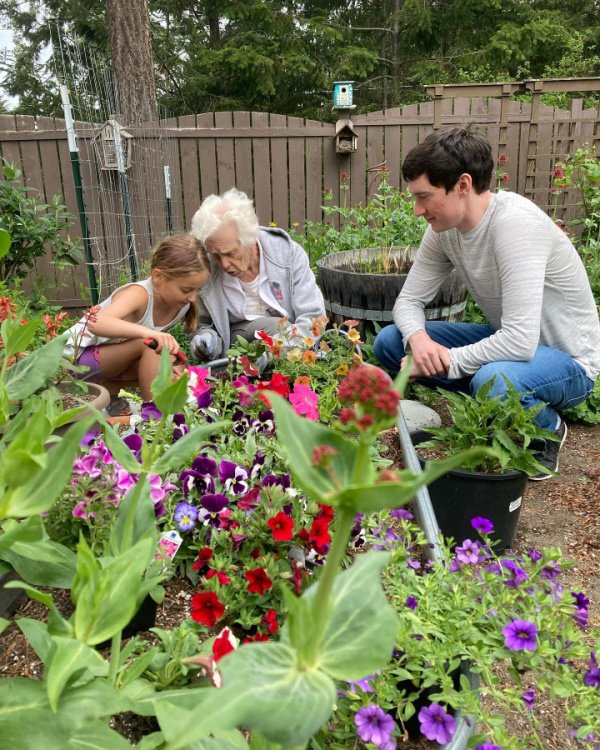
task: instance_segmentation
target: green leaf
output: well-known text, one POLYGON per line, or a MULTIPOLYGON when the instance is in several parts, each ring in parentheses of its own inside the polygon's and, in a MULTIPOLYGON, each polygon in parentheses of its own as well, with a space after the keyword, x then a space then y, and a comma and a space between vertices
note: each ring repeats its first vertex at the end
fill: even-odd
POLYGON ((110 451, 114 459, 129 473, 138 474, 140 471, 140 464, 133 454, 131 450, 113 428, 106 422, 103 426, 103 438, 106 445, 110 451))
POLYGON ((0 636, 4 630, 12 623, 8 620, 0 617, 0 636))
POLYGON ((0 259, 8 254, 10 248, 11 242, 10 234, 4 229, 0 228, 0 259))
MULTIPOLYGON (((394 647, 398 624, 397 616, 387 601, 378 575, 389 561, 389 553, 372 551, 358 556, 350 569, 337 576, 333 588, 333 605, 331 619, 318 653, 318 662, 321 669, 335 679, 344 680, 358 680, 384 666, 389 660, 394 647)), ((313 599, 318 586, 318 582, 309 588, 302 598, 313 599)), ((286 637, 287 624, 281 637, 286 637)))
MULTIPOLYGON (((330 428, 296 414, 291 406, 279 395, 268 393, 276 418, 277 434, 287 455, 290 468, 296 482, 307 495, 321 502, 326 496, 328 501, 334 506, 339 489, 348 486, 351 480, 359 449, 358 443, 340 435, 330 428), (334 449, 335 453, 331 458, 327 469, 314 466, 312 460, 313 448, 326 445, 334 449)), ((366 484, 374 478, 374 468, 370 464, 363 479, 366 484)))
POLYGON ((55 647, 50 654, 45 671, 48 697, 52 711, 57 712, 60 697, 67 684, 72 677, 85 671, 92 677, 105 676, 108 672, 108 664, 96 650, 73 638, 53 637, 55 647))
MULTIPOLYGON (((121 500, 116 519, 112 528, 109 543, 109 548, 112 555, 116 556, 128 550, 141 539, 148 538, 154 539, 154 546, 151 550, 152 554, 158 545, 158 533, 156 529, 156 517, 152 500, 150 494, 150 489, 147 475, 143 474, 138 481, 121 500)), ((150 562, 146 559, 144 567, 150 562)))
POLYGON ((222 431, 231 424, 227 421, 220 421, 214 423, 196 426, 188 433, 168 447, 152 466, 152 472, 158 474, 163 475, 172 470, 181 467, 188 458, 197 454, 199 445, 215 432, 222 431))
POLYGON ((66 746, 67 750, 131 750, 132 746, 126 739, 108 726, 105 721, 98 720, 90 723, 71 735, 66 746))
POLYGON ((71 476, 73 460, 83 436, 93 422, 93 416, 80 421, 69 429, 61 441, 48 451, 48 459, 47 468, 37 471, 26 483, 22 484, 12 491, 7 492, 0 506, 0 521, 9 517, 20 518, 37 514, 50 508, 62 491, 64 486, 71 476))
POLYGON ((53 641, 48 632, 48 628, 47 624, 30 618, 20 618, 16 623, 26 637, 30 645, 43 663, 45 663, 48 656, 53 645, 53 641))
POLYGON ((56 607, 51 595, 47 593, 39 591, 33 587, 26 584, 20 581, 11 581, 6 584, 6 588, 19 588, 24 590, 30 598, 43 604, 49 609, 48 626, 48 632, 52 635, 71 635, 72 631, 72 627, 62 616, 56 607))
POLYGON ((11 548, 0 552, 0 557, 10 563, 23 580, 33 585, 50 586, 57 588, 70 588, 72 584, 76 565, 76 556, 74 552, 62 544, 46 539, 38 541, 17 541, 12 544, 11 548))
MULTIPOLYGON (((6 318, 2 325, 3 352, 5 357, 8 358, 18 353, 25 351, 32 342, 36 331, 39 325, 39 321, 33 320, 26 323, 21 323, 16 319, 6 318)), ((6 371, 5 378, 5 384, 7 385, 18 365, 23 365, 27 360, 26 356, 6 371)))
POLYGON ((23 678, 5 678, 0 681, 0 737, 3 746, 7 748, 18 748, 24 750, 32 750, 42 747, 46 750, 65 750, 65 730, 58 717, 52 714, 48 702, 45 683, 41 681, 23 678))
POLYGON ((1 527, 3 533, 0 533, 0 558, 3 551, 10 548, 16 542, 36 542, 45 538, 46 534, 44 529, 42 520, 40 516, 32 516, 24 520, 18 522, 12 519, 7 520, 1 527))
POLYGON ((179 378, 173 381, 172 368, 169 352, 164 348, 161 353, 161 363, 159 373, 152 384, 152 392, 153 400, 158 409, 164 414, 174 414, 181 411, 187 402, 188 398, 187 386, 189 378, 186 372, 179 378))
POLYGON ((313 734, 326 722, 332 711, 336 695, 334 681, 319 669, 311 670, 298 670, 296 650, 283 643, 256 643, 246 645, 223 658, 219 663, 224 685, 234 693, 239 701, 240 724, 252 731, 257 731, 268 739, 286 745, 306 743, 313 734))
MULTIPOLYGON (((63 335, 55 338, 48 342, 38 349, 30 353, 6 371, 5 380, 6 391, 9 399, 13 401, 23 400, 46 384, 49 379, 56 373, 60 365, 67 336, 63 335)), ((23 349, 15 349, 20 352, 23 349)))

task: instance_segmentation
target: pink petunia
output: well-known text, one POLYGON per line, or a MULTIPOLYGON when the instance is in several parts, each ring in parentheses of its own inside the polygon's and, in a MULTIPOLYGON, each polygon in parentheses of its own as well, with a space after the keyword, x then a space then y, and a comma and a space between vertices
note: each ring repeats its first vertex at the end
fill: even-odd
POLYGON ((289 394, 289 399, 293 407, 296 414, 303 415, 313 421, 318 421, 319 415, 317 406, 318 400, 318 394, 305 385, 301 385, 296 383, 293 392, 289 394))

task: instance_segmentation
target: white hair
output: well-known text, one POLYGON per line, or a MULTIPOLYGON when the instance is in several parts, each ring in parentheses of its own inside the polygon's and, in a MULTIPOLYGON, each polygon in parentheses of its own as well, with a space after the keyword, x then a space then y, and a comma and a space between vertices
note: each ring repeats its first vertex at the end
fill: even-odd
POLYGON ((251 247, 258 241, 259 223, 252 202, 245 193, 233 188, 220 195, 213 194, 206 197, 193 217, 191 224, 191 234, 195 237, 205 246, 207 239, 225 224, 235 224, 241 246, 245 248, 251 247))

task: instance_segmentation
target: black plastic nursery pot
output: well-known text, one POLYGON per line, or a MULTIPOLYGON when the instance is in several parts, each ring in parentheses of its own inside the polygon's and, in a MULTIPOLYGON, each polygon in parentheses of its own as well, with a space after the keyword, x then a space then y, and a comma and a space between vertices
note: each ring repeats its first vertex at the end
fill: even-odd
MULTIPOLYGON (((155 626, 156 622, 157 604, 155 600, 148 594, 142 602, 139 609, 122 631, 122 638, 125 639, 132 637, 138 633, 146 631, 155 626)), ((97 645, 96 649, 103 649, 111 645, 111 640, 109 639, 97 645)))
MULTIPOLYGON (((490 535, 495 551, 500 551, 512 545, 514 540, 520 514, 521 503, 527 482, 527 475, 516 471, 503 474, 482 473, 454 470, 432 483, 428 488, 431 501, 439 527, 444 537, 452 537, 458 545, 466 538, 477 539, 477 533, 471 525, 471 519, 476 516, 485 517, 493 523, 494 529, 490 535)), ((411 435, 412 444, 416 446, 430 439, 431 435, 425 432, 416 432, 411 435)))

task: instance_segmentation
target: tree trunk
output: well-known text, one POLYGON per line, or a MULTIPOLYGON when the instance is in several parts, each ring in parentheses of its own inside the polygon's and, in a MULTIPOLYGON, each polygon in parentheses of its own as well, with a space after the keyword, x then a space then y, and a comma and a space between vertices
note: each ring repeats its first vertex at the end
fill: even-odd
POLYGON ((107 0, 107 16, 112 65, 118 103, 120 108, 119 119, 124 125, 155 121, 157 117, 156 93, 150 37, 150 26, 147 0, 107 0))

